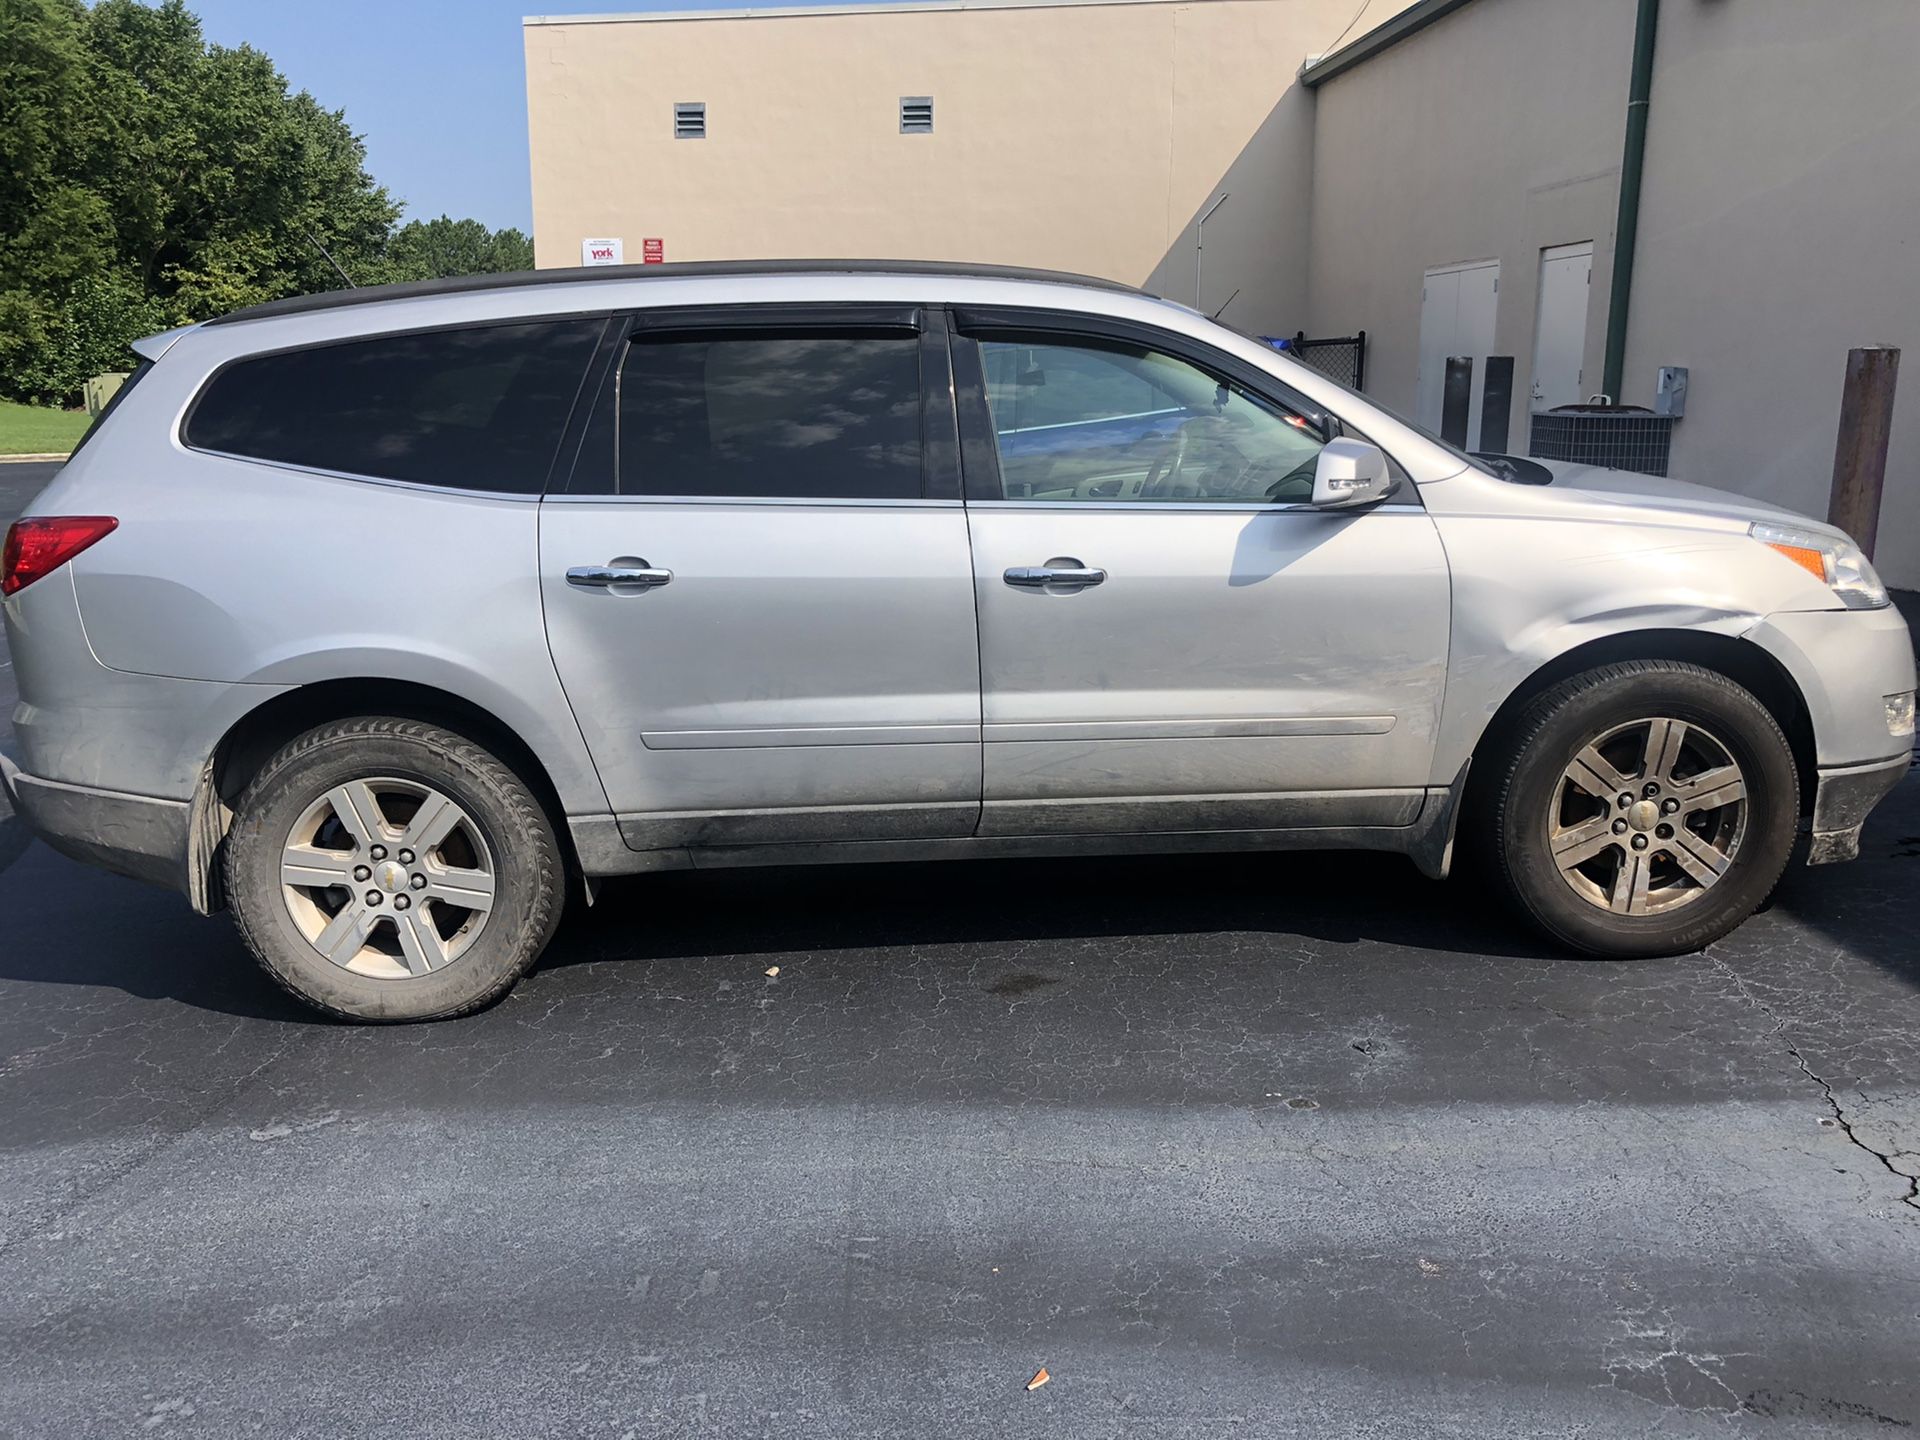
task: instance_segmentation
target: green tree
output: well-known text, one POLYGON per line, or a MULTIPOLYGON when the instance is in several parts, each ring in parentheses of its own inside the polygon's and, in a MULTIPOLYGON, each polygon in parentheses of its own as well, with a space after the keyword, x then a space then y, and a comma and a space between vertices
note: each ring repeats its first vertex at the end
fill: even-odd
POLYGON ((524 233, 512 227, 493 232, 476 219, 455 219, 444 215, 429 221, 410 221, 395 233, 386 253, 388 279, 423 279, 475 274, 497 274, 533 268, 532 242, 524 233))
POLYGON ((323 245, 361 283, 463 267, 510 268, 531 262, 524 235, 446 219, 394 233, 400 206, 366 171, 364 146, 343 115, 288 87, 268 57, 249 47, 210 46, 182 0, 149 6, 132 0, 0 0, 0 394, 36 400, 70 400, 87 374, 120 363, 127 339, 281 295, 337 288, 342 282, 319 248, 323 245), (480 233, 475 259, 435 235, 400 241, 409 230, 480 233))

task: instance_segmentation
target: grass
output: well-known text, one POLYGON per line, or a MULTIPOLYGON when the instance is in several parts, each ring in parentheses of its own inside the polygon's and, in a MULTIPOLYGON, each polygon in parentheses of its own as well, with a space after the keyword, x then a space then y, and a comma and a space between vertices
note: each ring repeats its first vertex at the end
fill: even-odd
POLYGON ((84 410, 66 411, 0 400, 0 455, 44 453, 63 453, 71 451, 88 425, 90 418, 84 410))

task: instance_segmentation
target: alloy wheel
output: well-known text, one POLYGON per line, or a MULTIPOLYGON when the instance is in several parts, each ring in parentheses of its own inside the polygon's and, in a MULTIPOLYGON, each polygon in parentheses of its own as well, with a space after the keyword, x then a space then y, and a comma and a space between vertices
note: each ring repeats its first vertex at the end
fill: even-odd
POLYGON ((311 946, 334 965, 369 978, 403 979, 429 974, 455 962, 477 939, 487 924, 496 889, 496 866, 485 838, 467 811, 443 792, 413 780, 377 776, 331 788, 305 810, 285 841, 281 859, 282 894, 295 927, 311 946))
POLYGON ((1636 720, 1608 730, 1578 752, 1555 787, 1547 818, 1550 852, 1563 880, 1585 901, 1611 913, 1638 916, 1663 913, 1697 901, 1729 872, 1747 826, 1747 780, 1725 743, 1703 726, 1665 716, 1636 720))

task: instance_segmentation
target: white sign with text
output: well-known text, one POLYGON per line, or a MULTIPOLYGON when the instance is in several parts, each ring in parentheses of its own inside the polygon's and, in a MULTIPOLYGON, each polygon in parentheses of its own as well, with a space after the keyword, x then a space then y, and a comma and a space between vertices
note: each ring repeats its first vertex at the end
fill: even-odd
POLYGON ((581 265, 586 266, 619 265, 623 263, 623 239, 616 237, 583 239, 581 243, 581 265))

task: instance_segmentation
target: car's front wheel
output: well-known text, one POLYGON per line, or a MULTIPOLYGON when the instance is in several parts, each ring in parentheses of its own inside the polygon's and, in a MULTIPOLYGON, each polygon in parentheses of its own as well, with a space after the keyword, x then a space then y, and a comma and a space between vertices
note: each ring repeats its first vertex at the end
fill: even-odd
POLYGON ((264 765, 240 798, 226 848, 227 893, 242 939, 271 976, 305 1003, 345 1019, 392 1021, 444 1018, 476 1010, 502 995, 538 957, 558 922, 564 894, 562 861, 552 826, 528 787, 496 757, 458 734, 414 720, 364 717, 326 724, 291 741, 264 765))
POLYGON ((1540 695, 1523 713, 1494 778, 1491 845, 1495 866, 1522 910, 1556 939, 1590 954, 1614 957, 1653 956, 1698 949, 1729 933, 1763 902, 1783 872, 1798 828, 1798 779, 1789 743, 1771 714, 1750 692, 1720 674, 1681 662, 1641 661, 1606 666, 1571 677, 1540 695))

